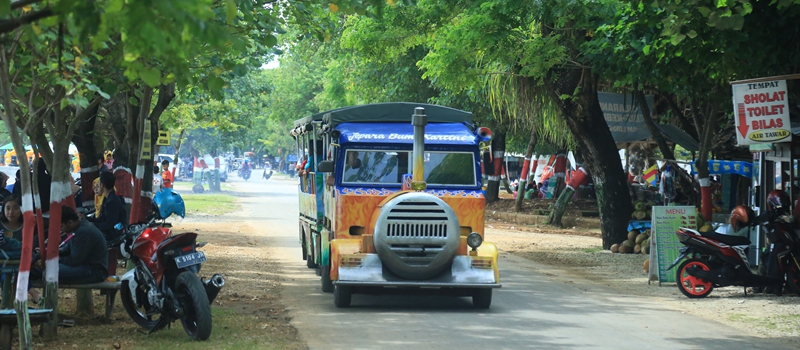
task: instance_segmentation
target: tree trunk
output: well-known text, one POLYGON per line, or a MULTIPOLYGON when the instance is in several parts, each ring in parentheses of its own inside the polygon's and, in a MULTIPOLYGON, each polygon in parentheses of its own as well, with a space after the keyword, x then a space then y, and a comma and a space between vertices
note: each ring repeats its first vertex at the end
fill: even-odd
POLYGON ((701 123, 701 116, 698 107, 693 103, 692 108, 692 112, 696 124, 702 137, 700 141, 700 148, 697 160, 695 164, 698 172, 697 176, 701 191, 701 212, 706 221, 712 221, 713 206, 709 176, 708 159, 717 116, 716 108, 711 107, 706 117, 705 123, 701 123))
POLYGON ((663 156, 667 160, 671 160, 674 167, 677 179, 683 192, 689 198, 694 198, 697 194, 694 181, 682 170, 674 163, 675 159, 674 152, 668 145, 661 131, 656 124, 652 117, 651 111, 646 102, 646 98, 644 94, 641 90, 636 90, 634 93, 637 101, 642 112, 643 118, 645 123, 663 156))
POLYGON ((652 117, 650 109, 647 103, 645 94, 640 90, 636 89, 634 92, 635 99, 639 106, 642 113, 645 124, 650 132, 652 137, 665 159, 669 159, 674 160, 674 153, 667 143, 661 131, 656 124, 652 117))
POLYGON ((533 126, 532 129, 523 164, 518 186, 517 192, 517 196, 515 204, 515 211, 518 212, 522 211, 522 207, 523 199, 529 171, 531 160, 533 153, 534 148, 536 144, 536 130, 533 126))
MULTIPOLYGON (((172 172, 173 179, 175 179, 175 175, 176 170, 180 169, 181 164, 180 161, 180 150, 185 131, 185 129, 181 129, 175 148, 175 155, 173 160, 175 164, 175 167, 172 172)), ((187 174, 181 174, 184 176, 187 174)))
POLYGON ((667 102, 669 107, 673 114, 677 117, 681 124, 683 130, 693 138, 699 142, 700 140, 697 131, 696 127, 692 125, 677 103, 671 96, 665 95, 664 98, 667 102))
POLYGON ((612 244, 625 240, 628 222, 633 209, 626 179, 616 146, 598 101, 596 77, 589 68, 571 70, 561 70, 549 73, 545 84, 551 98, 557 105, 565 119, 570 130, 577 140, 577 148, 585 162, 585 166, 593 177, 600 215, 603 245, 604 249, 609 249, 612 244), (576 92, 575 98, 562 99, 562 94, 576 92))
MULTIPOLYGON (((17 324, 19 331, 19 349, 32 349, 33 347, 30 318, 28 312, 27 294, 32 256, 33 242, 33 228, 34 224, 33 205, 31 195, 31 183, 30 168, 27 161, 18 161, 19 165, 22 201, 23 231, 22 248, 16 290, 16 295, 14 304, 17 317, 17 324)), ((9 75, 9 62, 4 48, 0 52, 0 91, 3 105, 8 107, 0 111, 0 117, 5 123, 15 151, 17 155, 25 155, 25 147, 23 139, 17 128, 14 108, 7 108, 14 105, 10 86, 11 82, 9 75)))
POLYGON ((566 186, 559 196, 555 203, 551 212, 548 218, 548 224, 559 227, 563 227, 562 220, 563 215, 565 212, 568 204, 575 191, 572 187, 566 186))
MULTIPOLYGON (((153 160, 147 160, 139 159, 137 165, 134 181, 133 203, 131 213, 131 222, 144 222, 152 205, 152 198, 153 160)), ((140 114, 140 125, 143 125, 145 119, 150 120, 150 144, 154 146, 158 135, 160 117, 175 97, 175 88, 174 84, 162 85, 159 88, 157 101, 151 113, 146 113, 149 111, 153 96, 152 89, 146 87, 140 114)))
POLYGON ((496 202, 499 198, 499 188, 505 152, 505 145, 506 131, 497 131, 492 140, 492 148, 491 146, 493 160, 491 165, 493 169, 493 174, 487 177, 486 203, 491 203, 496 202))
POLYGON ((99 105, 89 114, 89 116, 86 121, 80 123, 72 139, 79 153, 81 171, 80 172, 82 196, 80 205, 84 207, 94 207, 93 195, 94 196, 92 185, 94 180, 99 176, 99 170, 96 158, 98 151, 96 147, 94 133, 99 105))

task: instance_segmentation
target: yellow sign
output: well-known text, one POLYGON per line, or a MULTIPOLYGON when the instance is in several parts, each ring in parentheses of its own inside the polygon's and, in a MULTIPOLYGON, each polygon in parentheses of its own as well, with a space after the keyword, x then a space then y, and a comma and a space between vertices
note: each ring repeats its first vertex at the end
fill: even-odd
POLYGON ((756 141, 763 142, 776 141, 784 139, 790 136, 791 132, 785 129, 770 129, 772 130, 757 131, 753 132, 748 136, 751 140, 756 141))
POLYGON ((161 146, 170 146, 171 142, 171 135, 169 131, 163 130, 159 130, 158 135, 157 142, 156 140, 156 145, 161 146))
POLYGON ((145 120, 142 135, 142 140, 140 154, 140 159, 145 160, 152 160, 152 153, 151 130, 151 123, 149 120, 145 120))

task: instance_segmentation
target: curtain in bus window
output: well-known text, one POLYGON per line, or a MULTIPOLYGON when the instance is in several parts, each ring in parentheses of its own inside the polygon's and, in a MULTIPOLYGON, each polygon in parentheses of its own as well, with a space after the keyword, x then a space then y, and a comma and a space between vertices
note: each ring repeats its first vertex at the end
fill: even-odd
MULTIPOLYGON (((401 154, 393 151, 362 151, 348 150, 346 156, 345 170, 343 176, 343 182, 348 183, 398 184, 400 183, 400 174, 399 169, 401 154)), ((407 159, 406 156, 401 158, 407 159)))

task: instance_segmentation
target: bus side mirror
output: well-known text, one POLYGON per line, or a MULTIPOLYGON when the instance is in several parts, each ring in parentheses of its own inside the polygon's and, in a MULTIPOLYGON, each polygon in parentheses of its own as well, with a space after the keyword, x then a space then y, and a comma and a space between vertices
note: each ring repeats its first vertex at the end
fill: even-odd
POLYGON ((321 161, 318 165, 317 171, 325 173, 330 173, 334 172, 334 165, 333 161, 327 160, 325 161, 321 161))

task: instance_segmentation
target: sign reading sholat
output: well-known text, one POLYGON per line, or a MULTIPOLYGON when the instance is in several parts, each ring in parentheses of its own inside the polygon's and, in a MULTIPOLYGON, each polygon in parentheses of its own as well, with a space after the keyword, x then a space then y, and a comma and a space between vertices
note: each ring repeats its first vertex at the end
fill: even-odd
POLYGON ((737 84, 732 85, 733 93, 733 105, 737 130, 737 145, 747 145, 763 143, 784 142, 791 141, 790 121, 786 80, 769 81, 737 84))

